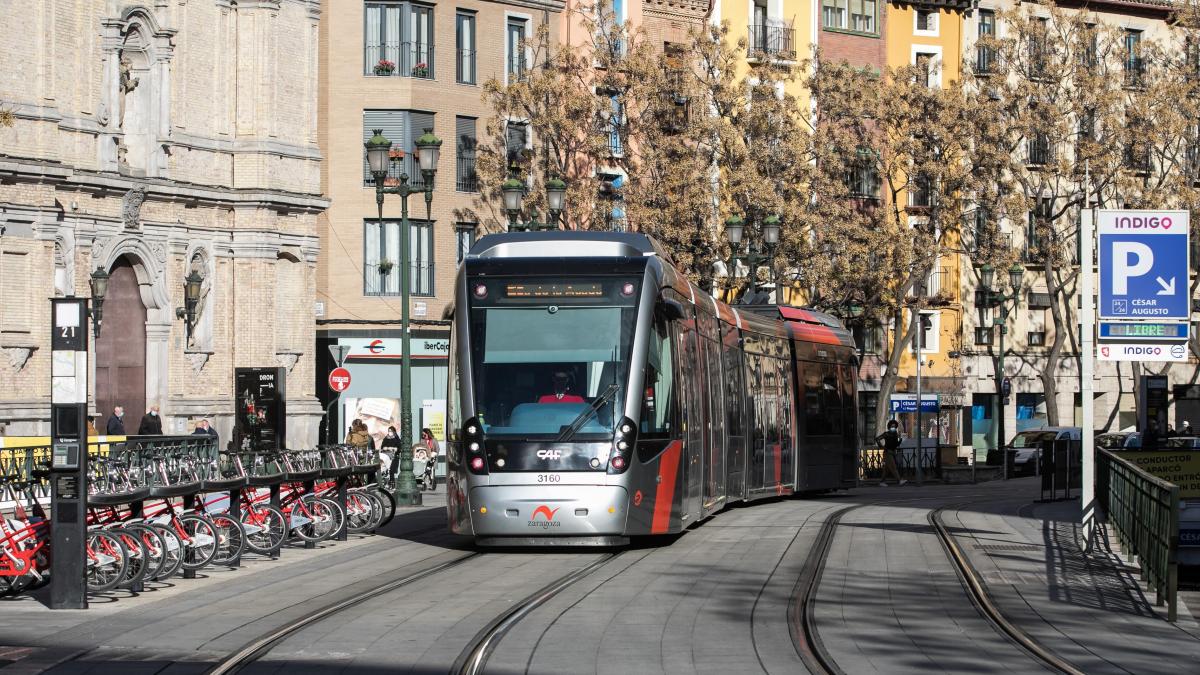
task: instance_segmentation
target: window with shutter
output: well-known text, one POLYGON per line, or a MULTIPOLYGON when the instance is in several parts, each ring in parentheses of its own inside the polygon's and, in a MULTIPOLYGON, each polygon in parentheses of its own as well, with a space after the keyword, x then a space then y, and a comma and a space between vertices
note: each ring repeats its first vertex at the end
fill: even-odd
MULTIPOLYGON (((365 144, 373 135, 375 130, 380 130, 383 136, 392 142, 391 150, 393 157, 398 157, 402 153, 407 154, 409 134, 407 130, 407 111, 395 110, 364 110, 363 117, 363 139, 365 144)), ((394 161, 389 168, 388 176, 385 180, 385 184, 398 183, 399 169, 394 161)), ((373 186, 374 182, 364 153, 363 165, 364 177, 364 183, 369 186, 373 186)))
POLYGON ((506 127, 506 137, 507 163, 510 167, 515 165, 519 166, 524 163, 525 153, 528 142, 528 125, 524 123, 514 122, 509 122, 506 127))

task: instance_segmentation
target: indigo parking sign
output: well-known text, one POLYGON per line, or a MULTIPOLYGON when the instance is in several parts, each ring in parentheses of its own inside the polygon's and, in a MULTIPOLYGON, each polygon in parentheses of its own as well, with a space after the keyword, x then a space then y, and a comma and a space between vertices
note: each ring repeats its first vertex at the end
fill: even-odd
POLYGON ((1188 211, 1112 210, 1099 210, 1097 228, 1099 240, 1099 315, 1102 320, 1138 319, 1161 320, 1188 320, 1190 315, 1188 261, 1190 223, 1188 211))

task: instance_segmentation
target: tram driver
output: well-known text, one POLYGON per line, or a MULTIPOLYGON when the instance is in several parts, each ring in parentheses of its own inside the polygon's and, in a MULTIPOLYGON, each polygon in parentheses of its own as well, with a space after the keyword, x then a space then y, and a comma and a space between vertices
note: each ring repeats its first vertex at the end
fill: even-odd
POLYGON ((537 403, 585 403, 584 398, 576 394, 570 393, 570 377, 566 371, 556 371, 553 375, 552 380, 553 392, 548 394, 543 395, 538 399, 537 403))

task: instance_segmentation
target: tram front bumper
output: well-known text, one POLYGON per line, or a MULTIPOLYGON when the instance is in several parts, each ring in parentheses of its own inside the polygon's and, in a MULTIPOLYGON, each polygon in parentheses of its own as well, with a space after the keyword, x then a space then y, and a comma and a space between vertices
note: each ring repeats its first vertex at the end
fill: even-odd
POLYGON ((624 534, 628 512, 628 495, 624 487, 599 485, 502 485, 473 487, 470 492, 471 518, 476 538, 505 537, 529 538, 556 537, 594 537, 619 536, 624 534))

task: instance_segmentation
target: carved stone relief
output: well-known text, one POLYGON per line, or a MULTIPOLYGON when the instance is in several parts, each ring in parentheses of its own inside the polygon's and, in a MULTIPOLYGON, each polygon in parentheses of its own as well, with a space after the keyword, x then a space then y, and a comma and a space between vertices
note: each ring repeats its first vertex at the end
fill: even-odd
MULTIPOLYGON (((135 230, 140 229, 140 213, 141 207, 146 198, 146 190, 144 186, 136 186, 130 190, 123 196, 122 203, 122 217, 126 228, 135 230)), ((165 249, 164 251, 163 259, 165 259, 165 249)))
POLYGON ((22 370, 28 362, 32 354, 37 348, 33 346, 5 346, 3 349, 8 357, 10 366, 18 372, 22 370))

